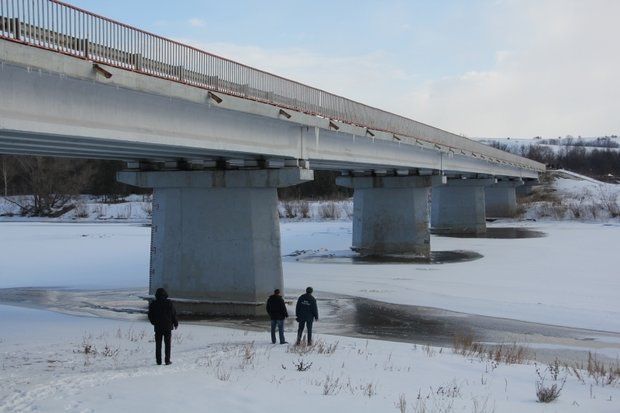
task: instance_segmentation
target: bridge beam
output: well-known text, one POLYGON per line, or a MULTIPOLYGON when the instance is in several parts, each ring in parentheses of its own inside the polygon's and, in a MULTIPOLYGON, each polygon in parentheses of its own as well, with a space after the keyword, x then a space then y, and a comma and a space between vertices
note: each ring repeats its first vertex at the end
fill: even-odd
POLYGON ((445 178, 440 176, 397 176, 349 177, 337 177, 336 183, 341 186, 349 187, 354 189, 353 239, 352 249, 366 255, 379 255, 402 254, 425 256, 430 256, 429 207, 429 193, 431 186, 441 184, 445 178))
POLYGON ((486 232, 485 197, 485 186, 496 184, 496 179, 449 179, 445 185, 433 188, 432 192, 431 223, 434 232, 438 233, 471 234, 477 234, 486 232))
POLYGON ((283 169, 190 171, 123 171, 118 174, 117 180, 133 186, 154 188, 153 202, 149 291, 152 295, 158 287, 166 288, 179 310, 194 314, 237 316, 255 316, 263 313, 262 306, 266 298, 274 289, 283 287, 279 226, 277 208, 277 187, 289 186, 312 180, 314 174, 311 170, 296 168, 283 169))
POLYGON ((513 180, 499 180, 496 184, 485 187, 485 194, 486 216, 498 218, 510 218, 515 217, 517 213, 516 190, 517 187, 523 185, 523 180, 519 179, 515 179, 513 180))

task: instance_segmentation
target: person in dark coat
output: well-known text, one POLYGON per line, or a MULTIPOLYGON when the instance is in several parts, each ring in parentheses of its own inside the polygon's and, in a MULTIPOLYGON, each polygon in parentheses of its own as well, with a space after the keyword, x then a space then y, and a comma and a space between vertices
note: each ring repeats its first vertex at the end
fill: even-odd
POLYGON ((162 337, 165 344, 165 364, 170 366, 171 362, 170 358, 171 352, 171 331, 178 328, 178 323, 176 315, 176 311, 172 302, 168 299, 168 295, 164 288, 157 288, 155 295, 156 300, 149 302, 148 316, 149 320, 154 327, 155 334, 156 354, 156 361, 158 365, 162 364, 161 350, 162 344, 162 337))
POLYGON ((266 310, 271 319, 271 340, 274 345, 276 341, 275 331, 277 326, 279 333, 279 338, 280 344, 285 344, 287 343, 284 336, 284 319, 288 317, 288 314, 284 300, 280 293, 280 289, 275 289, 274 294, 269 297, 266 304, 266 310))
POLYGON ((312 345, 312 329, 313 321, 318 321, 318 310, 316 300, 312 295, 313 291, 313 287, 307 287, 306 292, 298 298, 296 306, 296 319, 299 324, 296 345, 299 345, 301 341, 303 331, 306 326, 307 329, 307 339, 308 345, 312 345))

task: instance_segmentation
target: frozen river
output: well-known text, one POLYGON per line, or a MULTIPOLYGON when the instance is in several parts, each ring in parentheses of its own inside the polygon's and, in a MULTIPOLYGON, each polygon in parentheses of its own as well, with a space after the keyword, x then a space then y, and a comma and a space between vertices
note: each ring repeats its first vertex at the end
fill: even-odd
MULTIPOLYGON (((320 331, 327 333, 438 345, 450 345, 455 334, 469 335, 488 343, 522 343, 531 348, 539 359, 554 358, 560 348, 565 359, 583 359, 589 350, 613 359, 620 355, 620 307, 616 298, 620 285, 616 272, 614 245, 620 245, 620 225, 560 223, 502 223, 492 226, 494 234, 518 233, 522 236, 503 238, 450 238, 432 236, 433 250, 445 252, 465 251, 476 256, 463 262, 443 263, 375 263, 360 265, 346 260, 351 234, 351 222, 283 222, 282 227, 282 255, 296 254, 284 258, 286 297, 292 303, 297 292, 311 284, 318 293, 322 313, 320 331), (521 235, 533 230, 545 233, 545 237, 528 238, 521 235), (508 231, 501 227, 519 228, 508 231)), ((112 318, 143 318, 144 302, 138 297, 146 292, 150 227, 138 224, 8 223, 0 223, 0 302, 43 308, 74 314, 87 314, 112 318)), ((262 321, 192 320, 257 329, 265 328, 262 321)))

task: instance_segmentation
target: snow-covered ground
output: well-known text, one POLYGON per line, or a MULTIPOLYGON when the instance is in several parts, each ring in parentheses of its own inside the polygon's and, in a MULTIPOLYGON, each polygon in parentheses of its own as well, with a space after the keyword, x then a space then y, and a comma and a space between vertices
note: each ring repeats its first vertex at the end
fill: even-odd
POLYGON ((275 410, 300 412, 335 411, 380 412, 400 411, 415 412, 564 412, 582 411, 617 412, 620 406, 620 389, 616 383, 604 384, 582 371, 579 376, 560 366, 555 380, 552 367, 530 363, 511 365, 481 357, 455 354, 450 349, 389 342, 318 335, 314 349, 304 349, 268 343, 266 334, 233 329, 183 324, 173 334, 173 365, 160 367, 154 363, 151 327, 144 321, 124 321, 70 316, 38 310, 0 306, 3 327, 0 331, 1 372, 0 389, 0 412, 40 411, 49 412, 162 412, 177 411, 262 412, 275 410), (548 405, 536 403, 535 386, 542 376, 545 386, 564 383, 559 399, 548 405), (304 364, 310 367, 304 371, 299 371, 304 364))
MULTIPOLYGON (((454 354, 452 350, 319 334, 323 344, 304 354, 286 346, 271 346, 265 333, 183 323, 175 335, 172 367, 154 366, 151 327, 140 314, 128 316, 134 321, 92 318, 0 305, 0 411, 188 411, 261 412, 276 408, 298 411, 398 411, 399 400, 405 401, 409 412, 511 412, 620 411, 620 388, 617 380, 606 386, 601 379, 561 367, 555 381, 547 365, 497 363, 484 358, 454 354), (558 400, 546 406, 536 402, 537 368, 547 385, 566 383, 558 400), (313 365, 302 373, 295 366, 300 360, 313 365), (336 350, 325 355, 330 346, 336 350)), ((301 255, 284 257, 285 290, 289 295, 312 284, 316 291, 363 297, 391 303, 434 307, 475 314, 620 333, 620 280, 616 250, 620 242, 620 221, 616 218, 589 218, 586 222, 545 220, 536 222, 498 221, 490 227, 522 227, 546 232, 545 238, 505 239, 431 237, 434 251, 468 250, 483 254, 479 260, 448 264, 359 264, 297 260, 311 254, 346 256, 351 243, 350 201, 310 203, 310 219, 283 219, 281 226, 283 256, 305 250, 301 255), (330 215, 336 209, 339 220, 319 221, 322 214, 330 215)), ((0 224, 0 287, 60 287, 90 289, 134 288, 147 290, 150 229, 147 223, 148 202, 133 198, 129 204, 116 204, 103 215, 67 216, 42 222, 6 217, 0 224), (123 208, 139 211, 126 217, 114 217, 123 208)), ((596 195, 595 188, 616 188, 566 173, 553 182, 555 191, 565 199, 577 199, 584 190, 596 195)), ((596 351, 612 359, 620 358, 617 344, 598 343, 596 351)), ((85 209, 100 213, 97 202, 85 209)), ((281 216, 287 216, 287 205, 280 204, 281 216)), ((298 204, 291 207, 304 210, 307 206, 298 204)), ((288 339, 294 337, 289 323, 288 339)))
MULTIPOLYGON (((3 358, 0 367, 0 411, 167 411, 171 409, 237 412, 267 411, 275 407, 299 411, 325 410, 396 411, 401 394, 409 412, 462 411, 496 412, 579 411, 619 411, 619 384, 602 385, 582 371, 579 378, 561 367, 560 378, 568 377, 559 400, 547 406, 535 402, 536 367, 551 386, 554 382, 546 366, 528 364, 510 365, 455 354, 450 350, 405 344, 320 335, 326 346, 338 344, 333 354, 297 354, 286 346, 271 346, 265 333, 184 324, 175 332, 173 366, 161 367, 153 365, 151 329, 142 316, 136 315, 133 322, 63 315, 37 310, 0 306, 0 352, 3 358), (308 371, 299 372, 294 365, 302 360, 313 365, 308 371), (83 354, 90 343, 97 354, 83 354)), ((620 224, 568 223, 508 223, 540 229, 549 235, 544 238, 518 239, 467 239, 432 237, 434 250, 466 249, 479 252, 485 256, 477 261, 436 265, 391 264, 355 265, 297 262, 293 256, 284 259, 286 291, 299 290, 311 283, 319 293, 327 291, 367 297, 390 302, 433 306, 467 312, 620 332, 619 282, 615 252, 620 238, 620 224)), ((73 288, 147 288, 149 228, 139 224, 0 222, 0 286, 63 286, 73 288)), ((297 250, 346 251, 351 243, 351 222, 341 221, 318 222, 282 222, 281 229, 284 255, 297 250)))
POLYGON ((550 181, 537 188, 532 202, 525 205, 524 218, 540 220, 571 220, 591 222, 620 222, 620 184, 605 183, 589 177, 565 170, 549 171, 550 181))

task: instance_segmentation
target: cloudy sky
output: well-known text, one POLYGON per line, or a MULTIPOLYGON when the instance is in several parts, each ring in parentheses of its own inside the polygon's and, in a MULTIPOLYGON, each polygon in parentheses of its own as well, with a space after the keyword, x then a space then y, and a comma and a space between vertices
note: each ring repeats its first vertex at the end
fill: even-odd
POLYGON ((620 133, 620 0, 487 0, 401 1, 327 0, 297 1, 243 0, 233 1, 181 0, 173 1, 141 0, 68 0, 73 4, 141 28, 200 47, 205 50, 463 135, 470 137, 596 136, 620 133))

